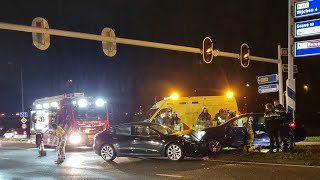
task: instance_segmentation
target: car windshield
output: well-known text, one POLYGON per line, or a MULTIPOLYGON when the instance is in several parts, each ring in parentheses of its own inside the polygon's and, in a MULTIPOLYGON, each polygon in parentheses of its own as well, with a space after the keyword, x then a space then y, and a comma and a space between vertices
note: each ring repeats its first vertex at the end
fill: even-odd
POLYGON ((169 135, 174 133, 177 131, 175 131, 172 129, 171 129, 168 127, 167 126, 154 124, 154 125, 149 126, 154 129, 164 135, 169 135))
POLYGON ((107 118, 106 119, 107 114, 105 109, 93 108, 79 108, 75 109, 75 119, 80 120, 106 120, 107 118))
POLYGON ((150 119, 158 109, 158 108, 154 109, 151 109, 147 112, 145 114, 142 118, 141 120, 146 122, 147 121, 151 120, 150 119))

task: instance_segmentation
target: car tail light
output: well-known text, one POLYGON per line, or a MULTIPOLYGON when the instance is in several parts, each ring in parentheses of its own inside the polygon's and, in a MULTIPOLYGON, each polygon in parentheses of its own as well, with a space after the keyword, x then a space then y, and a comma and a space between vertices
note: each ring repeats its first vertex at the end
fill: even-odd
POLYGON ((23 134, 26 135, 27 134, 26 131, 23 131, 23 134))
POLYGON ((290 128, 294 129, 296 126, 295 122, 290 122, 289 125, 290 128))

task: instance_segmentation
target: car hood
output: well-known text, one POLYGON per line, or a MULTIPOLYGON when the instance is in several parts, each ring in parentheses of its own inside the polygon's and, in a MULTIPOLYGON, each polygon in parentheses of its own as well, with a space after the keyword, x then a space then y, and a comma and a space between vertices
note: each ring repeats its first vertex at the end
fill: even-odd
POLYGON ((191 134, 192 130, 186 130, 182 131, 176 132, 172 134, 170 135, 187 135, 191 134))

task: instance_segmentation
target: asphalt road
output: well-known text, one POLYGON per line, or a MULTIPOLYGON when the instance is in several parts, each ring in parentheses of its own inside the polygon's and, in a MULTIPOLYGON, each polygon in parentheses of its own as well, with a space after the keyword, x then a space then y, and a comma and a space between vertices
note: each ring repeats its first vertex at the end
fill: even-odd
POLYGON ((104 161, 92 151, 78 152, 68 152, 66 160, 63 164, 57 166, 54 162, 55 156, 54 150, 47 150, 47 156, 43 157, 38 157, 37 150, 24 143, 2 143, 0 150, 0 180, 6 180, 13 179, 17 180, 22 179, 28 179, 32 180, 41 179, 47 180, 56 179, 148 179, 260 179, 309 179, 319 179, 320 175, 320 167, 283 165, 256 163, 258 164, 206 160, 200 159, 191 159, 187 158, 181 162, 174 162, 170 161, 165 158, 116 158, 114 162, 110 163, 104 161))

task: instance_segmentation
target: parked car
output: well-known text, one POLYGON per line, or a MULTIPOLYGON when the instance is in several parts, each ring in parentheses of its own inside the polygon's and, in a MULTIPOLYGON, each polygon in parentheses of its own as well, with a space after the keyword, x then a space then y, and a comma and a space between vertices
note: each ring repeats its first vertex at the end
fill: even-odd
POLYGON ((136 122, 138 123, 121 124, 123 125, 114 126, 99 133, 95 137, 93 146, 95 153, 107 161, 111 161, 118 157, 168 157, 169 159, 174 161, 181 160, 186 156, 195 157, 199 157, 207 155, 208 150, 205 142, 201 141, 201 133, 196 132, 191 130, 182 132, 177 132, 165 126, 153 123, 145 122, 136 122))
MULTIPOLYGON (((256 113, 254 114, 245 114, 238 117, 234 117, 227 122, 219 126, 206 128, 203 131, 204 136, 202 138, 203 141, 207 142, 210 153, 219 153, 223 147, 230 147, 237 148, 244 145, 246 137, 246 124, 251 117, 253 120, 253 125, 252 123, 254 134, 254 138, 253 145, 263 147, 268 147, 270 144, 270 138, 266 132, 265 119, 263 114, 256 113)), ((297 138, 295 136, 295 128, 296 126, 294 122, 287 122, 288 129, 286 139, 284 139, 288 145, 288 149, 293 149, 297 138)), ((283 149, 283 142, 281 142, 281 146, 283 149)))
POLYGON ((4 136, 6 138, 27 138, 28 134, 28 131, 21 128, 17 128, 17 129, 12 128, 8 130, 4 133, 3 137, 4 136))

